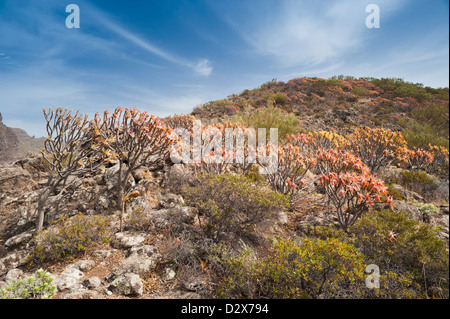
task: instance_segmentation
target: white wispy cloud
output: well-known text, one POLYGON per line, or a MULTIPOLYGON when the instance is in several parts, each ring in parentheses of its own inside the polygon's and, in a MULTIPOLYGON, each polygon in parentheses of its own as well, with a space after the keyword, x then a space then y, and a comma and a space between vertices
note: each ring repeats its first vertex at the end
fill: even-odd
POLYGON ((212 74, 213 68, 209 60, 205 58, 200 59, 198 62, 194 62, 171 53, 159 47, 144 39, 138 35, 133 33, 124 27, 119 25, 117 21, 112 20, 95 8, 94 10, 96 17, 96 21, 108 29, 114 32, 131 43, 169 62, 190 68, 196 73, 207 77, 212 74))
MULTIPOLYGON (((318 1, 293 0, 281 2, 278 6, 270 6, 271 13, 258 11, 260 18, 254 17, 250 20, 235 20, 228 16, 224 18, 233 29, 240 33, 243 39, 255 50, 256 54, 264 55, 272 58, 277 65, 287 68, 300 65, 317 65, 335 59, 341 59, 351 52, 360 49, 368 39, 366 32, 365 20, 368 15, 365 11, 365 6, 371 2, 350 0, 332 1, 318 1)), ((377 2, 383 10, 383 20, 403 5, 403 1, 389 1, 381 0, 377 2)))

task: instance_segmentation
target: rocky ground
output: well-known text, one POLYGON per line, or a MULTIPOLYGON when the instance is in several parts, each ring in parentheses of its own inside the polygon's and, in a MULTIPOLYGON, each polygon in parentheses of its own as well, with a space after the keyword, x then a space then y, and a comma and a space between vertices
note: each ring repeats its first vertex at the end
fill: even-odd
MULTIPOLYGON (((40 268, 51 272, 58 291, 55 298, 67 299, 165 298, 187 299, 208 297, 208 270, 200 269, 188 275, 182 273, 172 262, 171 249, 184 239, 176 234, 182 229, 196 232, 198 219, 194 209, 185 205, 182 197, 171 192, 165 183, 168 178, 175 179, 185 170, 182 165, 167 165, 142 169, 134 173, 129 182, 130 189, 141 194, 127 205, 126 222, 131 212, 140 210, 153 227, 144 230, 133 229, 125 222, 124 231, 119 232, 119 213, 115 208, 113 193, 117 176, 117 166, 108 167, 102 174, 78 179, 69 197, 52 198, 46 215, 48 221, 62 213, 70 218, 80 212, 86 215, 107 215, 112 217, 111 238, 88 249, 77 257, 30 266, 27 258, 35 245, 33 237, 39 191, 46 180, 46 172, 41 166, 39 157, 29 157, 0 167, 0 289, 15 279, 26 278, 40 268)), ((313 210, 288 213, 281 213, 278 220, 263 227, 258 234, 262 237, 282 233, 288 229, 307 234, 311 227, 336 223, 326 211, 317 212, 313 210)), ((437 214, 427 214, 420 210, 418 203, 426 201, 421 195, 407 190, 398 185, 398 191, 403 193, 405 201, 396 201, 394 210, 410 211, 414 218, 437 226, 440 238, 449 242, 449 205, 441 205, 437 214)))

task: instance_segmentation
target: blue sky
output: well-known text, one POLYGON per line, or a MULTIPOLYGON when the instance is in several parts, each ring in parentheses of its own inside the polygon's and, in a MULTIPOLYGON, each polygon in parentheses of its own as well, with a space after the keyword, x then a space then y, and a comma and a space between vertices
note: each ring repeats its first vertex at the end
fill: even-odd
POLYGON ((449 1, 397 0, 324 0, 318 1, 296 0, 193 0, 189 1, 161 0, 106 1, 62 0, 0 0, 0 111, 7 126, 24 128, 31 135, 46 136, 41 108, 58 107, 76 108, 89 115, 119 106, 136 106, 140 109, 161 117, 175 113, 190 113, 195 106, 258 86, 275 78, 284 81, 301 76, 314 76, 326 78, 340 74, 358 76, 397 77, 435 87, 449 87, 449 1), (368 29, 364 23, 368 14, 364 9, 372 2, 380 7, 380 29, 368 29), (80 29, 66 27, 66 6, 72 3, 78 5, 80 10, 80 29))

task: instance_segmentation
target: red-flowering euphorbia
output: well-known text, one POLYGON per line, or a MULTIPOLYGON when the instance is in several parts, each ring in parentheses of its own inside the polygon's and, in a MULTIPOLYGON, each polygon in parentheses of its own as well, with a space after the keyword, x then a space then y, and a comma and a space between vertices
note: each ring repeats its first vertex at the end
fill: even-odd
POLYGON ((391 199, 388 195, 387 188, 382 181, 369 174, 360 174, 355 172, 339 173, 334 173, 324 174, 319 177, 319 184, 324 190, 330 202, 336 209, 337 217, 340 224, 344 230, 349 226, 354 224, 358 217, 359 217, 377 202, 386 202, 391 203, 391 199))
POLYGON ((311 136, 304 134, 300 134, 296 136, 294 135, 289 137, 289 143, 283 146, 278 146, 278 160, 275 164, 272 160, 267 163, 262 163, 260 160, 259 163, 265 173, 268 180, 273 189, 281 193, 290 195, 291 204, 295 204, 299 200, 298 196, 301 191, 305 189, 306 184, 305 179, 307 172, 313 168, 315 164, 315 157, 308 155, 309 149, 309 145, 312 141, 311 136), (273 165, 277 165, 277 167, 273 167, 273 165))
POLYGON ((433 162, 434 158, 434 157, 433 153, 420 149, 414 148, 414 150, 408 150, 406 154, 406 158, 408 162, 408 168, 414 170, 422 170, 424 169, 433 162))

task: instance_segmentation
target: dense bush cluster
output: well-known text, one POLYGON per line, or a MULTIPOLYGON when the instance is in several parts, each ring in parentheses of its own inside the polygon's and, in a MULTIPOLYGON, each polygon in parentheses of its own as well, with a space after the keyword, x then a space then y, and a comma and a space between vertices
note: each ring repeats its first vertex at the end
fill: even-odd
POLYGON ((52 222, 50 227, 37 233, 33 240, 34 244, 34 248, 28 258, 28 264, 38 264, 45 261, 60 260, 70 257, 73 257, 85 251, 97 243, 103 243, 108 241, 112 235, 110 227, 111 218, 107 216, 97 215, 90 216, 79 214, 71 218, 61 216, 52 222))
POLYGON ((0 290, 0 299, 51 299, 56 292, 56 285, 52 284, 53 279, 48 272, 41 269, 39 269, 36 274, 20 280, 14 279, 4 288, 0 290))
POLYGON ((357 293, 361 286, 364 272, 363 257, 354 247, 337 239, 317 240, 306 238, 298 244, 286 239, 282 239, 275 243, 273 251, 264 257, 257 258, 254 252, 248 249, 235 257, 224 252, 218 259, 217 255, 213 255, 212 260, 223 273, 223 279, 220 283, 218 289, 219 296, 225 298, 346 298, 357 297, 357 293))
POLYGON ((223 298, 396 298, 448 298, 448 252, 443 241, 438 239, 432 227, 409 218, 403 213, 395 213, 391 211, 381 211, 362 217, 354 226, 350 227, 348 233, 325 227, 316 229, 310 236, 303 239, 297 244, 290 240, 281 239, 274 244, 273 250, 262 256, 248 248, 237 254, 232 254, 223 249, 212 249, 210 259, 220 276, 217 292, 223 298), (377 265, 380 270, 380 287, 376 289, 369 289, 365 282, 368 275, 365 271, 366 266, 371 264, 377 265))
POLYGON ((232 174, 214 175, 203 174, 198 176, 198 181, 194 187, 186 186, 182 191, 189 204, 197 208, 204 221, 202 227, 209 236, 219 239, 222 234, 232 232, 239 233, 250 229, 263 220, 273 217, 273 215, 288 206, 288 198, 282 194, 277 193, 269 189, 265 183, 255 181, 243 175, 232 174))

